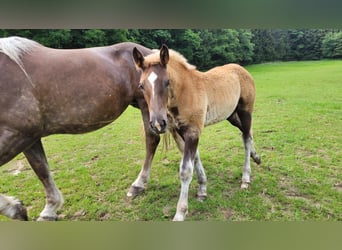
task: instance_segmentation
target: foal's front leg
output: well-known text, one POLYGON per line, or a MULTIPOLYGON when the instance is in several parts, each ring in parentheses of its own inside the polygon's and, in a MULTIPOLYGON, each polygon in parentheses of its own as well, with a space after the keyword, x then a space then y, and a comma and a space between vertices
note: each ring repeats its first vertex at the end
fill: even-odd
POLYGON ((180 166, 180 171, 181 189, 180 196, 177 205, 177 210, 173 220, 176 221, 184 221, 186 215, 188 211, 188 194, 189 188, 193 175, 194 165, 194 161, 197 150, 198 142, 198 136, 188 135, 184 135, 185 143, 184 152, 180 166))
MULTIPOLYGON (((195 155, 194 164, 194 168, 197 174, 199 187, 198 188, 197 198, 199 201, 203 201, 207 198, 206 187, 207 179, 203 165, 201 161, 199 151, 197 150, 195 155)), ((183 139, 176 130, 172 129, 171 128, 171 132, 174 139, 177 144, 178 147, 182 154, 184 154, 184 150, 185 144, 183 139)))

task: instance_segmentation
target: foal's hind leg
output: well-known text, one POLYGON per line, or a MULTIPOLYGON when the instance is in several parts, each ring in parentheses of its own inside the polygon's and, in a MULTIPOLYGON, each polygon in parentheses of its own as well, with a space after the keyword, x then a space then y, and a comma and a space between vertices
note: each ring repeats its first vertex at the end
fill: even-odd
POLYGON ((40 214, 39 221, 50 220, 57 220, 56 210, 62 206, 63 202, 63 198, 60 192, 56 186, 50 173, 44 150, 42 145, 41 140, 39 140, 28 149, 24 151, 24 153, 32 168, 42 183, 44 187, 46 194, 46 204, 44 210, 40 214))
POLYGON ((258 164, 260 164, 261 160, 259 156, 256 152, 254 146, 253 139, 251 131, 252 119, 251 113, 247 111, 239 109, 231 115, 228 119, 229 122, 240 129, 242 133, 242 137, 244 145, 245 151, 245 159, 243 167, 242 181, 241 188, 245 189, 248 188, 250 181, 251 170, 250 163, 250 157, 252 157, 254 161, 258 164))
MULTIPOLYGON (((197 149, 194 161, 194 167, 197 175, 199 188, 198 186, 197 198, 200 202, 201 201, 205 200, 207 196, 206 189, 207 178, 205 172, 205 171, 200 158, 199 152, 197 149)), ((183 154, 184 150, 184 141, 182 137, 174 130, 171 130, 171 132, 175 141, 176 142, 178 147, 182 154, 183 154)))

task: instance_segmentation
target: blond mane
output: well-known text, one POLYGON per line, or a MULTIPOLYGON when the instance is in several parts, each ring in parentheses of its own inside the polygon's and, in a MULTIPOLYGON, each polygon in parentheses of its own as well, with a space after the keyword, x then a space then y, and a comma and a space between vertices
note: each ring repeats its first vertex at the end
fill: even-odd
POLYGON ((24 73, 26 76, 30 81, 32 83, 30 78, 25 69, 22 61, 21 58, 23 54, 27 54, 34 50, 36 48, 41 46, 43 46, 38 43, 32 40, 20 37, 14 36, 13 37, 3 38, 0 39, 0 53, 6 54, 7 56, 17 64, 24 73))
MULTIPOLYGON (((172 65, 176 64, 181 65, 184 69, 191 70, 195 70, 196 68, 196 66, 189 64, 186 58, 178 52, 171 49, 169 49, 169 64, 173 64, 172 65)), ((160 57, 159 50, 154 49, 153 52, 155 52, 145 57, 145 62, 146 66, 150 66, 152 65, 159 64, 160 62, 160 57)))
POLYGON ((34 41, 28 39, 15 36, 11 37, 5 38, 0 38, 0 52, 5 54, 8 56, 21 67, 23 67, 22 61, 21 60, 21 56, 26 53, 30 53, 33 49, 39 46, 41 46, 40 44, 34 41))

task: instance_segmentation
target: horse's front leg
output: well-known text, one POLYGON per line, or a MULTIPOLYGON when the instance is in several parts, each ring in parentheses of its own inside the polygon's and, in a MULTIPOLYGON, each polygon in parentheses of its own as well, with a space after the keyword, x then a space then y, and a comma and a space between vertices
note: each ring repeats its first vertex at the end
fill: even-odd
POLYGON ((180 166, 180 170, 181 190, 179 199, 177 205, 177 210, 175 215, 173 219, 175 221, 184 221, 186 215, 188 211, 188 196, 189 188, 193 175, 195 156, 197 151, 198 141, 198 136, 194 136, 193 134, 185 134, 184 138, 185 140, 184 152, 180 166))
POLYGON ((40 214, 39 221, 52 220, 57 220, 56 210, 62 206, 63 202, 63 197, 55 184, 52 176, 49 170, 49 167, 41 141, 42 140, 38 140, 37 142, 33 144, 30 148, 24 151, 26 157, 32 168, 42 183, 44 187, 46 195, 46 204, 44 210, 40 214))
POLYGON ((149 114, 148 109, 146 105, 143 105, 140 107, 142 115, 144 124, 145 136, 145 144, 146 152, 144 164, 138 176, 131 186, 127 194, 128 197, 134 197, 145 191, 145 187, 148 181, 150 176, 151 166, 157 147, 160 141, 160 136, 154 133, 150 128, 149 118, 149 114))

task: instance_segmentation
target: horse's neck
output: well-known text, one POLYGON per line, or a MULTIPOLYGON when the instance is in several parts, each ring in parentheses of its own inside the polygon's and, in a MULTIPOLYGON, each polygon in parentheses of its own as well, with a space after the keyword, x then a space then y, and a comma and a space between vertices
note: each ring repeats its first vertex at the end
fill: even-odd
POLYGON ((197 70, 187 70, 179 66, 172 65, 168 70, 170 78, 171 90, 169 94, 177 100, 179 96, 183 95, 189 96, 202 91, 205 90, 206 80, 205 73, 201 72, 197 70))

